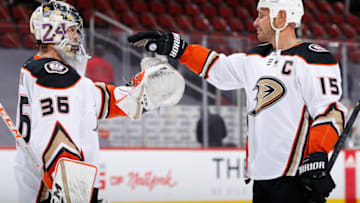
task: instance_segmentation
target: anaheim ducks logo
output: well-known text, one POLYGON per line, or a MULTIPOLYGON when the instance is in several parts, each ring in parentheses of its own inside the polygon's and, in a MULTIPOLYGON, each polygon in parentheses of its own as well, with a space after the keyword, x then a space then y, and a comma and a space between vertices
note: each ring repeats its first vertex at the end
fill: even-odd
POLYGON ((309 49, 315 52, 328 52, 330 51, 317 44, 310 44, 308 47, 309 49))
POLYGON ((61 63, 57 61, 53 61, 46 63, 44 66, 46 71, 49 73, 66 74, 64 73, 68 72, 69 68, 68 68, 61 63))
POLYGON ((253 116, 257 114, 264 109, 270 106, 278 101, 286 94, 286 90, 284 85, 278 80, 274 78, 268 77, 264 77, 259 79, 254 89, 255 90, 257 90, 257 94, 256 99, 257 102, 256 107, 252 112, 253 116))

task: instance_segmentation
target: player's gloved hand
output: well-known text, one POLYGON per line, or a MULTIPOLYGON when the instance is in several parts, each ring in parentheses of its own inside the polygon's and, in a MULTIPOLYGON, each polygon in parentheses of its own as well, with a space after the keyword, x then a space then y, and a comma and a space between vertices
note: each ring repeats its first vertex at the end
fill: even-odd
POLYGON ((325 202, 325 198, 329 196, 330 192, 335 188, 335 184, 330 174, 325 174, 325 169, 327 168, 328 160, 327 154, 324 152, 316 152, 310 154, 306 156, 302 164, 299 168, 299 172, 300 174, 302 183, 310 196, 311 200, 315 202, 325 202))
POLYGON ((155 52, 161 55, 166 55, 171 57, 175 59, 179 59, 183 54, 188 44, 181 38, 179 34, 174 33, 170 32, 152 31, 146 31, 144 32, 140 32, 136 34, 132 35, 128 37, 128 42, 133 46, 139 47, 144 46, 147 51, 155 52))
POLYGON ((142 59, 141 64, 142 71, 136 75, 128 85, 124 86, 120 86, 115 89, 114 95, 117 102, 116 104, 130 119, 138 120, 144 111, 150 111, 165 106, 171 106, 177 104, 182 97, 185 89, 185 81, 181 74, 165 60, 161 58, 156 58, 146 57, 142 59))

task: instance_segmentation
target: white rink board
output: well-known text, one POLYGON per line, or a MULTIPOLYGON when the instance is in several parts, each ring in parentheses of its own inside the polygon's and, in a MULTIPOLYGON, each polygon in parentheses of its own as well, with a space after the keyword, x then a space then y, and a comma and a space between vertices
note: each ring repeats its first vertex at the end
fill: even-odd
MULTIPOLYGON (((188 201, 251 200, 251 184, 247 185, 243 182, 245 152, 242 150, 201 150, 187 149, 175 150, 124 149, 101 149, 101 175, 100 179, 104 189, 100 190, 100 196, 113 201, 188 201)), ((15 175, 13 171, 15 153, 15 149, 0 149, 0 161, 1 165, 0 182, 0 202, 16 202, 17 198, 17 192, 15 180, 15 175)), ((344 152, 341 152, 336 164, 334 166, 332 174, 337 185, 336 189, 331 194, 330 199, 345 199, 345 185, 344 152)), ((358 150, 356 153, 356 169, 360 168, 359 163, 360 155, 358 150)), ((356 188, 357 200, 360 196, 360 187, 356 188)), ((356 185, 360 184, 360 178, 358 174, 356 176, 356 185)))
POLYGON ((147 200, 158 201, 162 200, 166 201, 177 200, 185 201, 208 200, 247 200, 251 198, 251 184, 247 185, 243 182, 244 170, 244 161, 245 155, 244 151, 224 151, 216 150, 212 151, 196 150, 129 150, 113 151, 115 150, 102 151, 102 159, 104 162, 104 168, 99 171, 107 171, 103 179, 106 182, 105 189, 102 194, 105 198, 118 201, 143 201, 147 200), (164 184, 156 184, 152 187, 151 181, 156 177, 165 179, 164 184), (115 178, 124 180, 119 184, 110 184, 115 178), (146 174, 151 174, 147 180, 146 180, 146 174), (114 160, 114 154, 117 154, 114 160), (135 173, 138 175, 136 179, 135 173))

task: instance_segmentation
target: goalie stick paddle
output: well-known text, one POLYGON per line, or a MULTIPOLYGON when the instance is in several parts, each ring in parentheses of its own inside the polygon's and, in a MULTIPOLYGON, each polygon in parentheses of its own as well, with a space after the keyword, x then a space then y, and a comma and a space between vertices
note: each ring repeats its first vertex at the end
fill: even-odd
POLYGON ((329 161, 328 166, 325 172, 327 174, 329 174, 331 170, 334 165, 337 158, 342 148, 344 147, 345 143, 345 142, 351 131, 353 125, 358 115, 360 108, 360 99, 359 99, 356 104, 350 117, 346 124, 342 134, 339 138, 334 147, 334 150, 332 156, 331 156, 329 161))
POLYGON ((5 110, 5 109, 0 102, 0 114, 3 120, 8 128, 15 139, 17 144, 29 155, 35 166, 38 172, 38 174, 43 180, 47 187, 50 189, 52 188, 51 182, 48 174, 43 172, 41 168, 41 162, 35 157, 34 153, 30 147, 25 141, 18 131, 15 125, 5 110))

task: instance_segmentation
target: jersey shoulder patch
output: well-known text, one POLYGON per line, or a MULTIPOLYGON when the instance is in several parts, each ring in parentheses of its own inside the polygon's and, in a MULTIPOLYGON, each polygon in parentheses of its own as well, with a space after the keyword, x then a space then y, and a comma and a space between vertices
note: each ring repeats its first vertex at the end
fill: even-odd
POLYGON ((33 76, 37 78, 36 83, 41 86, 48 88, 61 88, 61 89, 70 87, 76 83, 80 79, 80 75, 71 67, 56 59, 52 58, 44 58, 36 59, 32 57, 25 62, 23 67, 29 71, 33 76))
POLYGON ((263 57, 265 57, 270 54, 273 50, 273 48, 272 44, 268 43, 264 44, 262 44, 255 47, 251 49, 247 52, 246 51, 246 55, 251 55, 255 54, 260 55, 263 57))
POLYGON ((45 63, 44 67, 46 72, 50 73, 63 74, 67 73, 69 70, 69 68, 63 64, 58 61, 51 61, 46 63, 45 63))
POLYGON ((307 63, 313 64, 324 65, 333 65, 337 64, 337 62, 336 58, 332 55, 330 51, 317 44, 311 43, 303 43, 299 45, 291 48, 287 50, 281 52, 282 55, 291 55, 295 56, 295 55, 299 56, 304 59, 307 63))

